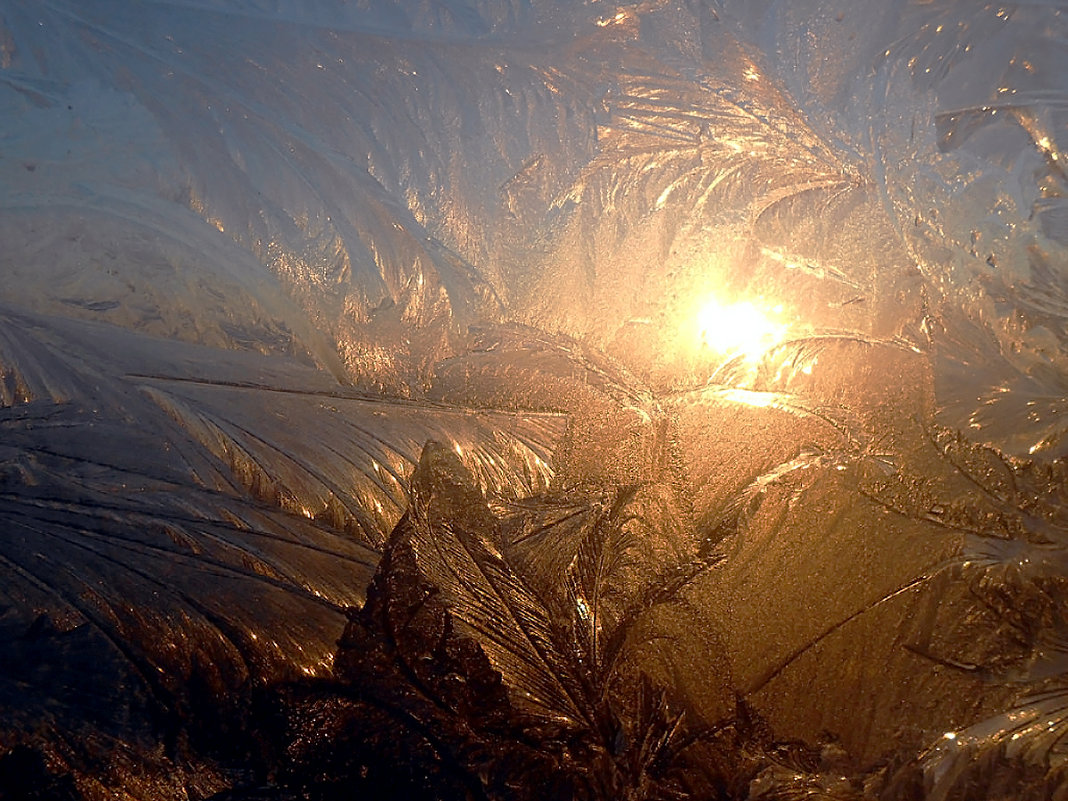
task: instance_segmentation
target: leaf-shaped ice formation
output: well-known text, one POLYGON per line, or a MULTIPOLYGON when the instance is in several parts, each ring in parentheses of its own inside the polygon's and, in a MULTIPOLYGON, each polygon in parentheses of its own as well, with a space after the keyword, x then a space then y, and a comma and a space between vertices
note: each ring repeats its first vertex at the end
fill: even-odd
POLYGON ((568 413, 568 435, 562 442, 555 461, 556 483, 563 486, 612 484, 625 485, 660 480, 666 458, 665 419, 652 393, 618 362, 569 337, 549 334, 524 326, 512 325, 474 329, 468 350, 438 363, 429 396, 453 404, 552 410, 568 413))
POLYGON ((588 711, 555 625, 544 602, 509 565, 502 556, 499 526, 474 482, 453 450, 438 443, 428 442, 412 482, 412 504, 394 536, 414 549, 418 568, 427 581, 438 588, 460 627, 480 642, 495 669, 501 672, 517 703, 526 704, 545 715, 567 723, 587 723, 588 711))
POLYGON ((554 221, 555 247, 538 266, 539 279, 527 303, 531 321, 612 347, 615 352, 644 367, 678 366, 691 342, 679 342, 674 334, 696 297, 723 286, 748 269, 743 252, 763 214, 790 199, 808 194, 830 199, 859 185, 854 169, 827 146, 802 117, 792 115, 772 82, 741 52, 738 43, 707 32, 709 39, 733 47, 730 73, 721 80, 706 73, 697 78, 640 54, 632 54, 605 101, 606 120, 598 129, 599 150, 567 192, 556 201, 562 221, 554 221), (748 85, 742 72, 754 78, 748 85))
POLYGON ((1061 682, 1049 688, 1027 695, 1009 710, 961 730, 947 732, 924 756, 922 760, 926 797, 932 801, 943 801, 987 760, 994 759, 1002 766, 1003 772, 1016 773, 1019 791, 1029 790, 1048 776, 1050 787, 1063 786, 1063 766, 1068 756, 1068 692, 1061 682), (1026 774, 1026 768, 1037 769, 1038 781, 1026 774))
MULTIPOLYGON (((110 599, 102 605, 162 619, 191 614, 196 607, 183 611, 183 597, 216 610, 208 619, 234 608, 239 615, 231 623, 242 638, 269 637, 271 600, 248 606, 226 600, 226 592, 196 600, 205 588, 196 585, 211 574, 257 585, 284 604, 301 603, 324 606, 326 619, 335 619, 337 606, 358 602, 376 556, 366 545, 251 498, 231 477, 228 470, 142 392, 137 366, 172 367, 191 375, 230 368, 233 379, 257 377, 282 384, 315 372, 283 362, 275 364, 242 354, 227 355, 145 338, 112 327, 4 313, 5 370, 21 388, 19 402, 1 410, 5 519, 24 534, 5 540, 13 581, 29 581, 63 610, 83 594, 72 587, 103 585, 92 594, 110 599), (165 591, 154 587, 165 574, 174 574, 165 591), (262 610, 264 623, 249 625, 262 610), (277 370, 270 378, 255 368, 277 370)), ((286 636, 288 659, 310 668, 327 657, 297 658, 305 643, 299 627, 286 636)), ((165 641, 161 632, 143 642, 165 641)), ((300 617, 312 626, 316 615, 300 617)), ((330 642, 328 635, 319 638, 320 647, 330 642)), ((33 606, 20 605, 25 615, 33 606)))
MULTIPOLYGON (((778 465, 739 460, 732 467, 727 448, 721 456, 727 471, 709 499, 706 534, 728 558, 712 578, 699 584, 687 595, 701 618, 720 631, 736 684, 753 691, 752 702, 776 726, 811 737, 822 728, 841 735, 849 752, 877 753, 890 746, 898 721, 885 715, 888 701, 872 703, 858 699, 908 685, 910 693, 934 695, 933 704, 945 704, 945 689, 926 677, 929 664, 900 646, 902 639, 936 652, 955 649, 969 635, 975 644, 974 659, 980 660, 1002 646, 965 611, 977 604, 965 585, 953 582, 949 568, 964 539, 963 532, 891 508, 884 489, 899 484, 914 497, 925 484, 910 471, 922 463, 925 478, 946 492, 960 492, 963 487, 915 422, 894 431, 890 460, 867 447, 857 448, 822 420, 806 430, 784 417, 781 428, 768 410, 738 405, 737 411, 760 421, 776 448, 760 443, 759 454, 784 453, 778 465), (807 710, 788 709, 779 702, 784 693, 803 693, 807 710), (849 720, 839 718, 844 693, 851 697, 849 720), (867 721, 862 734, 854 727, 858 714, 867 721), (819 686, 837 695, 825 704, 819 686), (815 434, 827 444, 812 449, 815 434), (894 558, 878 558, 886 547, 894 558)), ((708 429, 688 429, 708 449, 715 430, 730 429, 713 416, 708 429)), ((953 677, 971 688, 981 684, 977 675, 953 677)), ((714 465, 716 451, 705 457, 714 465)))
MULTIPOLYGON (((727 650, 733 654, 734 673, 754 693, 757 706, 779 725, 808 726, 769 699, 766 687, 823 682, 827 673, 844 669, 851 677, 836 685, 839 694, 852 681, 865 682, 866 668, 846 653, 858 638, 882 654, 881 670, 922 693, 945 695, 915 656, 944 666, 942 678, 970 688, 980 709, 961 707, 955 719, 968 720, 996 711, 1007 692, 986 682, 1033 681, 1063 672, 1063 636, 1058 625, 1063 605, 1059 576, 1063 573, 1063 512, 1057 480, 1062 466, 1019 463, 953 434, 913 423, 889 432, 888 455, 841 440, 835 450, 805 450, 803 439, 793 441, 800 453, 761 474, 724 503, 723 550, 730 555, 716 579, 693 598, 724 631, 727 650), (894 559, 874 562, 863 556, 852 562, 860 573, 827 571, 863 538, 879 552, 875 539, 892 536, 894 559), (779 641, 780 655, 756 654, 748 643, 779 641), (745 596, 780 576, 774 596, 745 596), (782 639, 777 613, 792 617, 791 636, 782 639), (812 589, 832 574, 834 586, 823 593, 812 589), (821 618, 826 622, 797 637, 796 630, 821 618), (889 642, 880 631, 879 619, 896 631, 889 642), (787 611, 794 602, 806 611, 797 617, 787 611), (768 667, 761 673, 749 672, 760 661, 768 667), (898 615, 914 615, 914 623, 903 623, 898 615)), ((868 736, 878 738, 878 727, 897 725, 892 718, 878 724, 876 712, 868 736)), ((853 739, 850 749, 874 747, 853 739)), ((820 720, 825 726, 834 715, 828 709, 820 720)))
POLYGON ((703 215, 728 207, 751 219, 793 194, 824 188, 842 188, 850 183, 847 167, 811 130, 802 118, 789 116, 789 107, 752 62, 747 66, 748 78, 757 85, 748 92, 710 80, 694 82, 668 72, 632 72, 624 77, 617 94, 609 100, 609 122, 603 127, 601 151, 565 199, 609 212, 628 202, 662 208, 675 193, 697 201, 696 213, 703 215), (619 170, 619 160, 636 162, 633 169, 619 170), (722 196, 741 195, 745 200, 723 203, 722 196))
MULTIPOLYGON (((164 412, 192 442, 184 449, 199 480, 210 486, 224 480, 212 476, 224 464, 239 483, 263 500, 307 517, 318 517, 340 529, 348 527, 368 544, 380 545, 406 506, 405 485, 425 438, 449 440, 474 471, 486 492, 512 498, 540 490, 550 479, 551 446, 562 433, 566 420, 555 414, 506 414, 369 398, 338 386, 329 376, 288 361, 202 349, 131 335, 113 327, 9 314, 1 350, 12 398, 97 403, 121 419, 155 418, 157 413, 144 408, 147 400, 164 412)), ((149 436, 132 428, 130 436, 149 436)))
POLYGON ((520 496, 543 488, 551 477, 550 454, 541 444, 560 435, 564 420, 558 415, 525 414, 518 426, 514 415, 444 408, 364 398, 283 393, 270 399, 270 414, 284 424, 280 428, 264 425, 261 411, 242 402, 249 390, 153 381, 149 395, 187 428, 211 452, 231 467, 237 477, 261 498, 294 512, 321 518, 337 528, 348 530, 376 548, 399 518, 407 502, 405 492, 412 459, 427 438, 447 439, 470 466, 487 492, 504 496, 520 496), (301 422, 316 413, 322 424, 317 432, 286 428, 286 421, 301 422))
MULTIPOLYGON (((940 421, 1017 454, 1046 459, 1064 454, 1064 3, 950 4, 903 0, 584 4, 548 0, 348 4, 262 0, 125 3, 2 2, 0 25, 2 297, 27 309, 101 320, 176 339, 292 356, 371 386, 419 396, 440 357, 452 355, 463 321, 505 313, 604 345, 656 387, 679 389, 714 374, 715 358, 686 360, 663 346, 706 290, 766 296, 801 331, 839 330, 889 341, 898 336, 929 354, 940 421)), ((880 604, 962 541, 993 586, 1025 557, 1025 580, 1061 569, 1059 555, 1031 570, 1046 543, 983 538, 1009 520, 1031 532, 1061 524, 998 489, 990 499, 923 437, 933 402, 911 368, 903 394, 884 350, 859 354, 828 347, 814 364, 773 353, 765 384, 674 407, 689 418, 670 439, 652 400, 597 406, 609 422, 588 443, 578 476, 615 485, 661 478, 631 466, 669 463, 675 455, 704 530, 731 529, 744 554, 726 573, 731 597, 716 613, 739 624, 727 639, 735 656, 756 640, 773 644, 770 664, 833 629, 775 678, 776 724, 852 726, 894 692, 923 714, 991 690, 928 677, 912 662, 923 648, 959 660, 956 620, 993 615, 949 591, 944 605, 917 591, 880 604), (849 651, 869 638, 918 648, 849 651), (802 697, 825 710, 798 721, 802 697), (830 705, 857 713, 844 723, 830 705)), ((251 530, 295 527, 331 555, 337 527, 365 537, 401 511, 395 495, 363 457, 350 494, 343 480, 353 465, 333 451, 325 464, 294 430, 326 415, 321 399, 358 416, 369 407, 313 371, 214 352, 191 375, 184 349, 151 343, 140 365, 101 376, 84 368, 80 333, 50 347, 3 325, 4 467, 16 518, 36 521, 24 502, 94 510, 121 494, 167 519, 254 520, 251 530), (272 415, 279 386, 288 388, 286 424, 272 415)), ((223 553, 295 588, 307 554, 241 542, 223 553)), ((308 441, 380 446, 334 420, 308 441)), ((336 604, 354 594, 337 565, 316 587, 336 604)), ((491 379, 529 386, 502 358, 487 369, 491 379)), ((28 642, 52 625, 16 620, 28 642)), ((583 369, 556 385, 571 389, 597 371, 583 369)), ((205 533, 181 520, 177 540, 205 533)), ((901 723, 888 712, 870 731, 901 723)), ((567 399, 581 406, 601 389, 567 399)))
POLYGON ((633 634, 638 617, 659 604, 678 599, 679 588, 708 565, 697 557, 696 540, 670 486, 652 484, 624 487, 597 497, 530 498, 508 506, 502 522, 506 539, 505 553, 553 609, 555 619, 570 621, 569 642, 579 655, 593 685, 606 691, 628 638, 633 634))
POLYGON ((120 3, 86 6, 59 0, 32 11, 16 6, 4 10, 2 103, 13 126, 0 167, 6 187, 4 232, 17 282, 4 285, 4 296, 41 311, 99 318, 207 344, 239 344, 274 352, 291 348, 371 388, 414 391, 454 326, 499 313, 498 291, 468 260, 488 261, 481 232, 496 210, 496 187, 539 150, 582 162, 590 146, 589 112, 572 99, 562 99, 539 80, 548 55, 530 40, 546 15, 539 37, 552 50, 567 51, 570 35, 557 45, 561 21, 576 18, 575 9, 516 7, 499 19, 496 3, 462 16, 453 34, 423 30, 423 47, 410 48, 414 28, 450 11, 443 3, 417 13, 401 4, 358 11, 235 7, 227 3, 149 3, 130 15, 120 3), (465 30, 472 18, 475 30, 512 29, 522 18, 523 45, 465 30), (462 164, 455 157, 475 139, 486 145, 484 156, 462 164), (579 118, 560 127, 548 120, 574 111, 579 118), (461 40, 470 45, 462 57, 453 45, 461 40))
MULTIPOLYGON (((667 488, 621 490, 610 510, 588 505, 586 524, 575 538, 566 520, 551 522, 501 551, 496 544, 503 532, 454 452, 430 441, 413 478, 413 504, 394 532, 363 609, 353 614, 339 647, 335 670, 342 686, 312 690, 313 701, 335 695, 311 725, 325 724, 346 742, 350 731, 360 731, 360 744, 334 768, 344 773, 356 766, 363 779, 382 770, 367 762, 369 752, 397 749, 429 775, 444 774, 449 766, 492 798, 550 792, 572 798, 685 797, 679 771, 682 741, 702 738, 700 730, 681 737, 685 725, 664 691, 639 672, 620 685, 616 666, 608 664, 611 645, 592 652, 591 616, 604 615, 604 638, 622 640, 640 610, 676 596, 680 584, 693 575, 677 576, 678 554, 666 555, 653 587, 634 576, 657 571, 655 566, 635 563, 633 550, 647 553, 657 546, 642 547, 631 524, 644 518, 648 527, 640 533, 656 537, 654 514, 667 488), (572 554, 563 588, 548 585, 546 556, 555 549, 572 554), (529 543, 563 522, 562 537, 546 536, 556 547, 529 543), (373 711, 384 711, 391 722, 384 732, 373 711), (412 751, 412 739, 425 743, 420 753, 412 751)), ((550 501, 530 499, 513 503, 526 524, 549 516, 550 501)), ((337 746, 301 742, 302 772, 315 774, 314 762, 337 746)), ((513 519, 505 521, 504 532, 516 528, 513 519)), ((441 776, 447 786, 456 776, 441 776)))
MULTIPOLYGON (((729 466, 715 486, 719 515, 707 516, 705 534, 729 556, 716 584, 707 586, 702 604, 721 597, 724 611, 710 611, 714 619, 745 617, 747 623, 726 631, 727 650, 746 654, 733 663, 740 682, 751 689, 783 684, 800 689, 803 674, 818 683, 830 664, 852 664, 849 681, 863 681, 866 669, 840 650, 859 637, 884 654, 884 670, 923 693, 931 691, 918 655, 970 670, 951 670, 952 680, 973 688, 988 715, 1005 695, 983 682, 992 675, 1017 675, 1043 658, 1042 621, 1058 615, 1059 601, 1039 583, 1062 573, 1063 507, 1057 478, 1063 466, 1021 463, 933 425, 926 357, 901 344, 830 338, 787 345, 770 353, 748 381, 765 392, 714 391, 722 411, 693 397, 677 398, 682 442, 694 436, 704 447, 690 446, 689 479, 701 479, 706 460, 715 463, 711 432, 727 428, 714 413, 747 413, 770 433, 782 432, 771 445, 759 440, 759 454, 783 453, 782 462, 751 466, 754 477, 743 481, 745 460, 720 458, 729 466), (879 553, 878 539, 891 535, 894 559, 872 561, 858 554, 855 575, 830 569, 863 539, 879 553), (789 625, 794 632, 823 618, 807 635, 782 637, 774 616, 789 609, 788 596, 807 610, 789 625), (782 390, 798 423, 779 429, 769 411, 783 403, 782 390), (754 654, 747 643, 779 641, 779 656, 754 654), (777 584, 775 596, 745 596, 756 586, 767 586, 778 577, 793 577, 777 584), (900 631, 892 637, 907 642, 907 652, 878 632, 880 619, 900 631), (856 356, 875 348, 880 355, 877 369, 856 356), (801 410, 806 404, 830 402, 816 418, 801 410), (914 627, 895 617, 906 607, 916 610, 914 627), (833 573, 834 587, 821 594, 813 588, 833 573), (745 676, 753 665, 763 660, 767 669, 745 676)), ((775 701, 756 702, 776 723, 783 719, 775 701)), ((890 719, 867 730, 875 738, 879 727, 896 725, 890 719)), ((975 719, 977 712, 961 709, 959 719, 975 719)), ((751 433, 762 429, 748 424, 741 429, 751 433)), ((873 747, 853 740, 849 747, 873 747)))
MULTIPOLYGON (((0 518, 5 537, 0 542, 0 609, 4 643, 0 677, 4 743, 22 742, 46 755, 53 770, 73 773, 82 787, 100 784, 155 798, 180 798, 186 781, 210 789, 212 771, 200 756, 183 747, 164 753, 158 749, 161 736, 178 743, 186 732, 201 746, 204 732, 229 732, 247 690, 260 682, 327 671, 344 618, 340 607, 359 602, 378 555, 347 536, 257 502, 243 493, 230 493, 198 483, 179 454, 180 432, 159 415, 154 420, 160 440, 131 430, 129 425, 83 407, 32 403, 0 414, 4 444, 0 449, 0 518), (150 789, 137 790, 140 776, 151 776, 150 789)), ((208 734, 208 742, 223 743, 226 734, 208 734)), ((139 409, 150 419, 151 403, 139 409)))
POLYGON ((1004 6, 911 4, 899 20, 899 37, 888 45, 877 67, 877 79, 867 90, 881 112, 873 120, 873 154, 888 209, 928 286, 924 326, 930 338, 944 423, 1015 454, 1055 458, 1064 455, 1063 406, 1066 353, 1061 335, 1067 307, 1063 272, 1066 242, 1063 231, 1065 90, 1063 85, 1065 22, 1058 3, 1015 3, 1004 6), (915 88, 927 91, 927 102, 915 103, 915 88))
POLYGON ((561 729, 529 715, 529 702, 512 703, 509 696, 517 689, 506 684, 485 654, 486 637, 459 623, 452 611, 458 607, 425 577, 420 545, 402 523, 396 530, 368 592, 368 602, 353 614, 340 641, 335 666, 337 682, 325 687, 310 687, 289 712, 292 733, 286 747, 290 783, 306 793, 335 785, 349 793, 356 791, 378 797, 394 797, 402 786, 407 796, 428 797, 529 798, 569 796, 578 782, 581 767, 569 757, 561 729))
POLYGON ((660 400, 670 417, 688 497, 699 533, 706 543, 716 543, 734 529, 741 516, 751 515, 762 492, 792 471, 858 459, 878 451, 872 436, 871 410, 864 407, 887 392, 872 375, 862 391, 857 391, 870 373, 866 367, 857 368, 853 346, 835 341, 816 348, 785 345, 768 353, 757 367, 723 371, 721 378, 739 382, 740 387, 712 384, 697 390, 669 395, 660 400))
POLYGON ((147 337, 111 326, 36 316, 3 310, 0 351, 10 404, 0 408, 0 516, 6 536, 0 542, 0 617, 13 659, 5 660, 3 676, 27 691, 4 696, 5 737, 32 742, 87 781, 96 781, 77 751, 64 748, 66 733, 106 754, 128 726, 127 763, 114 762, 116 783, 131 782, 140 760, 152 761, 151 728, 159 718, 171 737, 194 723, 209 732, 253 684, 328 672, 346 608, 361 603, 378 555, 367 543, 379 542, 402 512, 417 437, 438 436, 465 455, 489 491, 515 497, 546 485, 552 448, 565 422, 559 415, 505 414, 369 399, 341 387, 329 375, 283 358, 210 349, 147 337), (74 692, 98 670, 115 677, 99 684, 100 704, 74 692), (71 659, 86 674, 83 680, 60 667, 71 659), (41 676, 26 676, 26 664, 41 666, 41 676), (39 736, 44 721, 56 735, 39 736))
POLYGON ((984 639, 1003 640, 1001 647, 976 660, 959 644, 957 653, 924 654, 950 669, 974 675, 994 687, 1024 688, 998 711, 981 717, 978 722, 947 732, 917 760, 928 799, 956 797, 962 787, 1012 785, 1020 797, 1047 797, 1063 784, 1068 724, 1064 678, 1068 669, 1068 644, 1064 624, 1067 528, 1064 521, 1062 463, 1039 464, 1008 458, 991 448, 968 443, 960 434, 941 431, 934 438, 949 467, 966 480, 969 491, 933 508, 932 519, 967 532, 958 560, 969 592, 980 603, 972 615, 988 619, 984 639))
POLYGON ((464 352, 443 360, 436 365, 431 397, 450 403, 508 408, 541 409, 578 413, 583 405, 605 399, 621 407, 651 408, 655 402, 653 393, 616 361, 575 339, 520 325, 472 327, 470 334, 471 342, 464 352))

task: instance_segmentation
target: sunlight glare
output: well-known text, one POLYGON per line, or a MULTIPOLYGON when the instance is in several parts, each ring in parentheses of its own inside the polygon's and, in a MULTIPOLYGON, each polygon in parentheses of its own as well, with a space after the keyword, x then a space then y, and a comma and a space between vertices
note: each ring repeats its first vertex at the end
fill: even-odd
POLYGON ((701 345, 726 356, 743 355, 750 359, 756 359, 774 345, 781 341, 787 329, 786 325, 775 320, 774 316, 781 312, 780 306, 766 312, 748 301, 741 301, 733 304, 725 305, 715 298, 709 298, 699 310, 696 317, 698 338, 701 345))

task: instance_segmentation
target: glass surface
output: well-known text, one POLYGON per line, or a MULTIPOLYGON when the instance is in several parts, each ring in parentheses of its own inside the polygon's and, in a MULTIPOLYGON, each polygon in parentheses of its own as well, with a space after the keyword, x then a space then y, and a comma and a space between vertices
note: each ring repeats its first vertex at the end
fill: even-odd
POLYGON ((1068 200, 1068 6, 1058 0, 995 3, 936 0, 46 0, 0 0, 0 795, 37 791, 58 798, 615 798, 1042 799, 1068 794, 1068 200))

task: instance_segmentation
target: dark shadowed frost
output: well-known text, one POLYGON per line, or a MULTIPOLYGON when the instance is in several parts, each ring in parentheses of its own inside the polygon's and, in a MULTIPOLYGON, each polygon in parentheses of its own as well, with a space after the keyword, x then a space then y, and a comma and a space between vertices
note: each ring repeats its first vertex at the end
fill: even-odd
POLYGON ((398 786, 420 798, 567 799, 682 798, 705 773, 685 770, 693 744, 713 738, 716 731, 688 718, 627 654, 637 619, 653 605, 673 603, 682 584, 710 566, 682 542, 656 566, 626 555, 634 540, 621 530, 641 519, 642 513, 625 514, 636 492, 622 491, 613 508, 578 533, 534 556, 517 560, 505 527, 491 512, 471 476, 451 449, 429 442, 412 479, 412 505, 394 531, 363 608, 352 614, 335 658, 335 680, 294 691, 287 782, 319 797, 345 797, 348 792, 395 799, 398 786), (564 563, 554 589, 539 574, 549 557, 564 563), (628 570, 627 562, 648 572, 643 577, 628 570))

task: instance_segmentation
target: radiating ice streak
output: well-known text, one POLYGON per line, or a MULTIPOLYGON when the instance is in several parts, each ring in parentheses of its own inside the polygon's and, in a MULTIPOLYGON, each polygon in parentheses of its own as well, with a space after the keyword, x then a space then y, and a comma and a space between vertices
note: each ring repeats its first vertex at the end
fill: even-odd
POLYGON ((996 572, 999 581, 1016 584, 1043 580, 1068 574, 1068 531, 1060 531, 1061 539, 1055 542, 1033 542, 1023 539, 1010 539, 975 533, 968 535, 960 558, 964 567, 975 567, 982 571, 996 572))
POLYGON ((494 667, 501 672, 513 701, 537 713, 570 725, 585 720, 589 711, 582 698, 582 688, 568 669, 570 655, 559 647, 555 621, 522 576, 515 572, 500 551, 498 525, 454 452, 438 443, 427 443, 413 478, 413 504, 394 535, 394 547, 412 547, 421 574, 438 589, 460 626, 472 630, 494 667))
POLYGON ((782 265, 788 270, 796 270, 801 271, 820 279, 832 280, 858 290, 869 290, 870 287, 863 286, 858 282, 850 277, 845 271, 838 267, 827 263, 815 263, 803 256, 792 256, 787 253, 765 247, 761 247, 760 251, 762 255, 782 265))
MULTIPOLYGON (((97 592, 95 624, 130 649, 157 642, 164 655, 171 642, 181 653, 222 636, 267 676, 292 666, 317 672, 333 650, 340 607, 359 603, 378 555, 345 531, 330 498, 364 524, 364 540, 380 542, 406 506, 410 456, 430 434, 461 440, 496 490, 507 493, 548 481, 552 448, 566 421, 561 415, 502 414, 359 397, 317 372, 281 359, 222 352, 144 337, 107 326, 8 314, 0 334, 5 369, 25 378, 26 396, 0 412, 5 437, 0 452, 0 515, 23 533, 0 542, 0 555, 10 567, 12 588, 32 574, 34 585, 47 596, 35 608, 60 617, 79 586, 115 588, 97 592), (57 397, 51 376, 61 376, 67 389, 57 397), (34 553, 47 554, 48 567, 37 570, 34 553), (168 377, 145 377, 145 367, 154 367, 168 377), (274 489, 254 481, 257 470, 274 489), (522 440, 508 436, 507 430, 522 431, 522 440)), ((183 670, 154 651, 146 658, 155 673, 184 675, 183 670)))
POLYGON ((1022 697, 1012 709, 984 720, 960 731, 949 732, 929 749, 923 758, 922 763, 927 793, 926 798, 932 801, 944 801, 979 757, 996 752, 1010 759, 1019 758, 1029 765, 1038 766, 1046 770, 1057 770, 1068 758, 1068 688, 1059 686, 1052 689, 1022 697))

